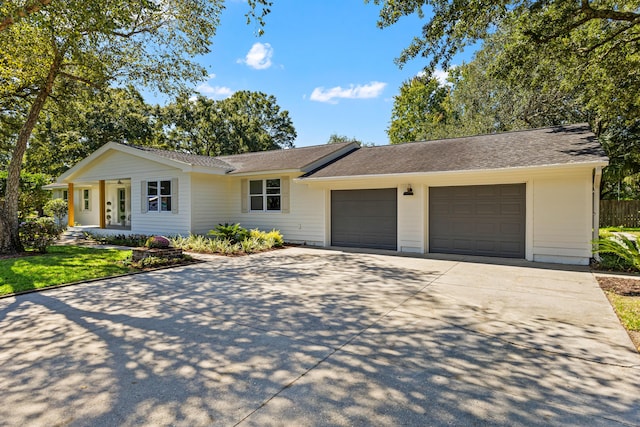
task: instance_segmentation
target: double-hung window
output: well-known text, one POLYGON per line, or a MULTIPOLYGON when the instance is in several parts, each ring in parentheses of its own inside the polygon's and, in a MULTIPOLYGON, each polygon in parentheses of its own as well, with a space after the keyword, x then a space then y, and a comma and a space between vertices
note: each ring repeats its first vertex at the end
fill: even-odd
POLYGON ((172 212, 172 195, 171 180, 159 180, 157 181, 147 181, 147 207, 150 212, 172 212))
POLYGON ((281 183, 280 179, 266 179, 262 180, 249 180, 249 187, 250 207, 251 211, 281 211, 281 183))
POLYGON ((87 211, 90 210, 90 190, 88 189, 83 189, 82 193, 83 195, 83 210, 87 211))

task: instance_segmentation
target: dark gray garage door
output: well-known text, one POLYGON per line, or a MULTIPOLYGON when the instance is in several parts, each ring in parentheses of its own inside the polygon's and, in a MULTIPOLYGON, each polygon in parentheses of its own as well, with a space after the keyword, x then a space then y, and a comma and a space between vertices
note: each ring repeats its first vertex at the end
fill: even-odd
POLYGON ((525 184, 472 186, 452 187, 430 187, 429 192, 429 252, 525 258, 525 217, 526 188, 525 184))
POLYGON ((343 190, 335 190, 331 192, 331 240, 333 246, 340 246, 387 249, 396 250, 397 246, 397 189, 343 190))

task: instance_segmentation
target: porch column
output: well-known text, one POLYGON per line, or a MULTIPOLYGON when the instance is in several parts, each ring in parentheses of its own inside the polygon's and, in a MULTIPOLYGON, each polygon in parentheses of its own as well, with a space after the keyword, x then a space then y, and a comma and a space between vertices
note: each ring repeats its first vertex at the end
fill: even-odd
POLYGON ((72 183, 68 183, 68 195, 67 199, 68 207, 68 225, 69 227, 73 227, 75 222, 74 217, 74 184, 72 183))
POLYGON ((105 189, 105 181, 100 179, 99 184, 99 224, 100 228, 106 228, 105 207, 106 200, 105 189))

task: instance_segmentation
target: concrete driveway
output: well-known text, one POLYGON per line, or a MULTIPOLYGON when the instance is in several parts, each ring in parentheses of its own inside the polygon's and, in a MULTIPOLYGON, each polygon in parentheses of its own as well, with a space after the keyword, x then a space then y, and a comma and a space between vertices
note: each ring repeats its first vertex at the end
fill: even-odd
POLYGON ((408 425, 640 425, 640 359, 590 272, 533 267, 523 262, 516 266, 294 248, 247 257, 228 258, 214 257, 206 263, 80 285, 0 300, 0 425, 147 426, 244 425, 249 426, 408 425))

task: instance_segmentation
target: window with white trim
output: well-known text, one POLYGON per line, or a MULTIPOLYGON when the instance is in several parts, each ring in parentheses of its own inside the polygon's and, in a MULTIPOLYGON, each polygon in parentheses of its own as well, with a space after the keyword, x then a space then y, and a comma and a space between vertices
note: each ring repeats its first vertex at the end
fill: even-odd
POLYGON ((262 180, 249 180, 249 191, 250 211, 281 211, 281 184, 280 179, 266 179, 262 180))
POLYGON ((66 202, 68 202, 68 190, 62 190, 62 199, 66 202))
POLYGON ((90 190, 88 189, 83 189, 83 210, 90 210, 90 190))
POLYGON ((159 180, 157 181, 147 181, 147 206, 149 212, 172 212, 172 195, 171 180, 159 180))

